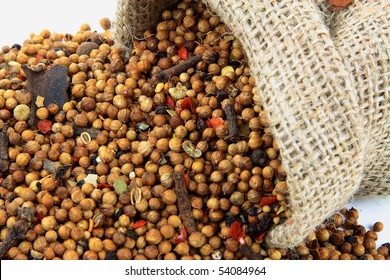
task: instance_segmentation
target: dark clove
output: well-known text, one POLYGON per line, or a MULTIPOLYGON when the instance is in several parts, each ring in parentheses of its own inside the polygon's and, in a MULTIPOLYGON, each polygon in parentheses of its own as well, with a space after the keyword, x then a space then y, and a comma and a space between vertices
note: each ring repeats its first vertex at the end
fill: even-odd
POLYGON ((168 81, 170 77, 178 75, 181 73, 185 72, 188 68, 195 66, 198 62, 202 60, 202 56, 200 55, 196 55, 198 56, 193 56, 184 61, 179 64, 155 74, 152 79, 152 85, 153 83, 162 82, 166 82, 168 81))
POLYGON ((190 234, 196 231, 195 221, 193 216, 192 213, 192 209, 191 205, 190 198, 186 189, 184 176, 183 176, 182 172, 176 172, 173 174, 173 178, 175 183, 175 190, 178 200, 177 198, 178 205, 179 215, 183 221, 184 226, 188 234, 190 234))
POLYGON ((222 108, 226 116, 229 126, 229 133, 225 140, 229 142, 238 142, 240 139, 239 131, 238 126, 236 120, 236 114, 235 114, 233 101, 230 99, 226 99, 222 101, 222 108))
POLYGON ((9 166, 8 153, 8 137, 5 131, 1 131, 0 134, 0 171, 3 172, 7 171, 9 166))

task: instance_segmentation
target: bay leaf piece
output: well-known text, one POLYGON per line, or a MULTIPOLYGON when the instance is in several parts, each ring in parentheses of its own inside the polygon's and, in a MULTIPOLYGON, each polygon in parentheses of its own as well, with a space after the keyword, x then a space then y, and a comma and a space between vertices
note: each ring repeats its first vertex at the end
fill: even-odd
POLYGON ((51 173, 55 176, 55 179, 60 179, 66 175, 68 171, 72 166, 71 164, 65 165, 61 165, 57 163, 47 159, 44 159, 43 162, 43 168, 51 173))
POLYGON ((44 98, 44 106, 47 107, 50 103, 57 104, 61 110, 64 104, 68 99, 67 91, 69 84, 69 79, 67 73, 68 72, 67 67, 58 64, 47 68, 45 71, 40 68, 32 69, 25 64, 22 67, 27 77, 27 86, 28 90, 32 93, 32 98, 30 103, 30 107, 31 111, 29 123, 30 127, 36 128, 36 124, 38 120, 36 116, 36 112, 38 108, 35 102, 38 96, 44 98))
POLYGON ((120 195, 124 193, 127 193, 128 191, 128 187, 126 183, 123 179, 119 178, 114 181, 114 188, 117 194, 120 195))

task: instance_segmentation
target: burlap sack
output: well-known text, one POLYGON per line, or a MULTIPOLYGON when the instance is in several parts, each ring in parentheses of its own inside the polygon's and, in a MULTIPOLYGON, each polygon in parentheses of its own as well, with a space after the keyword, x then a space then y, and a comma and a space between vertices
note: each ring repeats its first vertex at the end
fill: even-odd
POLYGON ((161 18, 161 13, 179 1, 177 0, 171 0, 167 1, 161 0, 146 1, 142 0, 118 0, 116 16, 114 23, 113 37, 116 45, 120 47, 127 56, 130 54, 133 44, 133 40, 143 38, 144 31, 155 27, 161 18))
MULTIPOLYGON (((346 205, 354 195, 390 195, 390 118, 389 114, 390 84, 390 2, 386 0, 378 1, 357 1, 344 10, 332 12, 324 1, 260 0, 206 0, 206 5, 228 25, 234 35, 241 41, 256 82, 257 100, 267 111, 270 127, 280 147, 282 162, 287 174, 288 194, 292 216, 288 221, 273 228, 267 236, 267 244, 272 247, 284 248, 297 246, 317 226, 333 213, 346 205)), ((137 22, 138 10, 133 4, 140 1, 119 0, 118 21, 133 24, 125 28, 139 27, 143 31, 142 20, 137 22), (133 17, 131 21, 123 20, 123 17, 133 17)), ((126 31, 118 23, 116 34, 126 31)), ((162 1, 145 1, 153 6, 162 1)), ((167 5, 177 1, 163 1, 167 5)), ((115 39, 120 45, 122 39, 115 39)))

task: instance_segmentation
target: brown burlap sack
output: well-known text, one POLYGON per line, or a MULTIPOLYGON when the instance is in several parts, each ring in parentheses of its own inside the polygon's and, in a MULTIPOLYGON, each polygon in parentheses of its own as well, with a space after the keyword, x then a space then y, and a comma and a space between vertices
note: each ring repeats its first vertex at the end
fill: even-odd
MULTIPOLYGON (((206 5, 228 25, 232 32, 241 42, 256 82, 257 100, 267 111, 270 128, 279 145, 283 165, 287 173, 288 195, 292 216, 288 221, 273 228, 266 237, 268 245, 274 247, 295 247, 317 226, 333 213, 346 205, 354 195, 390 195, 390 112, 390 2, 385 0, 379 1, 357 1, 344 10, 332 12, 324 1, 311 1, 275 0, 271 1, 247 0, 243 1, 227 0, 206 0, 206 5)), ((117 23, 117 35, 136 27, 144 31, 143 21, 122 19, 128 17, 137 17, 138 7, 131 5, 137 1, 123 0, 119 2, 118 21, 132 24, 125 28, 117 23)), ((133 36, 131 31, 129 35, 114 38, 119 45, 123 39, 133 36)), ((149 5, 160 5, 161 1, 149 0, 149 5)), ((176 1, 164 1, 166 6, 176 1)), ((150 8, 149 13, 156 11, 150 8)))
POLYGON ((179 1, 177 0, 172 0, 168 1, 160 0, 149 1, 139 0, 118 0, 116 15, 116 18, 114 22, 114 30, 113 35, 116 45, 120 47, 128 56, 132 48, 134 39, 141 39, 145 30, 155 27, 160 20, 161 13, 179 1))

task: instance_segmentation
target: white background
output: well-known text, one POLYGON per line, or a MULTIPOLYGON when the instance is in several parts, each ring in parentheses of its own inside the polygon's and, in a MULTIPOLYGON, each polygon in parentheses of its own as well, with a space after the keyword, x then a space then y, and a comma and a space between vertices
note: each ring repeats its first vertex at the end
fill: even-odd
MULTIPOLYGON (((1 0, 0 9, 1 18, 0 33, 0 46, 7 45, 11 46, 15 43, 22 44, 24 40, 29 38, 29 34, 33 32, 37 34, 43 29, 48 29, 52 32, 73 34, 78 31, 80 26, 84 23, 89 23, 92 29, 101 32, 102 30, 99 24, 99 20, 103 17, 108 17, 114 19, 117 2, 114 0, 68 0, 64 1, 52 0, 21 0, 15 1, 1 0)), ((385 225, 385 229, 379 235, 377 246, 386 242, 390 242, 390 197, 384 198, 376 198, 354 199, 352 206, 356 208, 360 211, 360 216, 359 223, 370 229, 375 221, 382 221, 385 225)))

